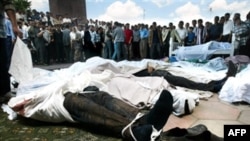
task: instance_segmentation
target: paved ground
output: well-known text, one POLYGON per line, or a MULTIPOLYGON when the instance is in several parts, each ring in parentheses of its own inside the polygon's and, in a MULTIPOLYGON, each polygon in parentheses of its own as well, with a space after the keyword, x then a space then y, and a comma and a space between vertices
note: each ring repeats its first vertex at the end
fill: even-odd
MULTIPOLYGON (((173 115, 172 114, 170 118, 164 127, 164 131, 175 127, 186 128, 194 126, 198 124, 202 124, 206 125, 211 132, 221 137, 225 136, 224 135, 224 125, 237 124, 250 124, 250 105, 246 104, 233 104, 222 101, 218 98, 218 94, 214 94, 211 98, 206 101, 201 99, 199 105, 195 108, 192 114, 185 116, 181 117, 177 117, 173 115)), ((57 65, 41 66, 35 66, 33 67, 37 67, 50 70, 69 67, 72 64, 55 64, 57 65)))
POLYGON ((214 94, 211 98, 206 101, 202 100, 201 100, 199 104, 194 110, 192 114, 179 118, 175 116, 172 115, 168 121, 163 130, 167 130, 174 127, 180 127, 185 128, 194 126, 198 124, 202 124, 206 125, 211 132, 221 137, 225 136, 224 135, 224 125, 235 125, 250 124, 250 105, 246 104, 232 104, 225 102, 221 101, 218 97, 218 94, 214 94))

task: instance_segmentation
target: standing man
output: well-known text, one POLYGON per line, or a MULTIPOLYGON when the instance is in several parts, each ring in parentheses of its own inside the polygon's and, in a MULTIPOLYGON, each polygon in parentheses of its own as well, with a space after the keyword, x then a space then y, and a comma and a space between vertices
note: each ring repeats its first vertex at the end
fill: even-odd
POLYGON ((104 49, 104 58, 109 59, 113 58, 112 57, 113 50, 112 35, 112 31, 111 27, 112 29, 111 25, 112 27, 111 23, 107 23, 107 26, 105 30, 105 39, 104 37, 105 41, 104 39, 105 44, 104 49))
POLYGON ((123 46, 124 48, 124 43, 125 37, 123 29, 121 28, 121 24, 117 22, 114 23, 115 28, 113 33, 114 45, 114 52, 112 58, 114 60, 121 61, 122 59, 121 55, 122 51, 121 53, 123 46))
POLYGON ((0 0, 0 103, 2 103, 8 101, 8 95, 6 95, 10 90, 10 75, 8 74, 7 61, 6 41, 7 38, 5 24, 5 20, 4 11, 5 11, 11 22, 14 33, 20 37, 22 36, 22 33, 19 31, 16 19, 15 10, 15 9, 12 3, 12 0, 0 0))
POLYGON ((71 41, 70 36, 70 32, 71 32, 69 28, 69 27, 68 23, 66 26, 65 24, 65 29, 62 30, 62 37, 64 52, 65 58, 67 63, 71 62, 70 61, 70 39, 71 41))
POLYGON ((250 55, 249 50, 250 52, 249 46, 247 46, 247 41, 249 37, 249 33, 250 29, 246 23, 242 21, 239 13, 235 13, 233 20, 234 21, 234 25, 235 25, 233 29, 233 33, 235 34, 235 39, 238 43, 238 47, 235 50, 234 54, 237 55, 243 55, 250 56, 249 53, 250 55))
POLYGON ((133 30, 133 39, 132 46, 133 58, 131 58, 137 60, 140 59, 140 33, 138 25, 136 25, 132 28, 133 30))
POLYGON ((220 20, 219 16, 215 16, 214 19, 214 23, 210 28, 209 32, 208 33, 208 38, 209 36, 210 40, 215 41, 219 41, 220 40, 220 36, 222 33, 223 29, 219 22, 219 18, 220 20))
POLYGON ((11 62, 11 58, 13 50, 13 44, 16 38, 13 31, 11 22, 8 18, 8 17, 5 18, 6 34, 6 46, 5 44, 7 53, 6 56, 7 54, 7 62, 8 64, 7 65, 8 70, 11 62))
POLYGON ((183 21, 179 21, 178 28, 179 29, 176 29, 177 32, 181 40, 181 44, 179 45, 184 46, 185 44, 185 40, 187 36, 187 31, 184 27, 184 22, 183 21))
POLYGON ((148 51, 147 52, 148 44, 148 36, 149 32, 147 28, 146 29, 146 25, 142 24, 141 24, 140 28, 139 32, 140 30, 140 55, 141 59, 143 59, 147 57, 148 51))
POLYGON ((232 33, 232 29, 233 31, 234 24, 232 20, 230 20, 230 14, 228 13, 226 13, 224 17, 225 17, 225 20, 223 24, 223 31, 221 37, 221 41, 223 42, 227 42, 231 43, 232 33))
POLYGON ((125 59, 130 60, 131 60, 133 55, 132 52, 132 46, 133 32, 130 28, 130 24, 128 22, 125 26, 124 33, 125 37, 124 48, 123 54, 124 54, 125 59))
POLYGON ((162 35, 160 30, 157 26, 157 24, 158 23, 154 22, 153 21, 152 28, 149 32, 149 38, 148 43, 149 41, 150 54, 150 58, 153 59, 160 59, 162 56, 162 35))

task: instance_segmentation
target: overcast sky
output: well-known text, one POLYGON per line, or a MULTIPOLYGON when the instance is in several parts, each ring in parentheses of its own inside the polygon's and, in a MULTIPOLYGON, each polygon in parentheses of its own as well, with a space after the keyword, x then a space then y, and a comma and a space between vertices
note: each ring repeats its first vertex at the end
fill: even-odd
MULTIPOLYGON (((178 23, 181 19, 185 22, 189 22, 193 19, 197 19, 201 18, 205 21, 213 22, 213 16, 223 16, 227 12, 233 14, 237 12, 242 14, 242 19, 245 20, 246 15, 250 10, 250 2, 247 0, 86 0, 87 14, 87 18, 102 20, 107 21, 119 21, 123 23, 127 23, 128 22, 133 24, 142 22, 150 24, 155 21, 160 25, 168 25, 169 21, 170 22, 178 23)), ((32 3, 32 9, 36 9, 39 11, 49 11, 48 0, 30 0, 32 3)))

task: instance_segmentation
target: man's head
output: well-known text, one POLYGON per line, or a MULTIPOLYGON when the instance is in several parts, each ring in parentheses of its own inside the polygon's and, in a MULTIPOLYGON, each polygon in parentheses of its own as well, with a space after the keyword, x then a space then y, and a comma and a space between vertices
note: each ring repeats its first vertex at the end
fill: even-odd
POLYGON ((227 22, 230 18, 230 13, 226 13, 225 15, 225 19, 227 22))
POLYGON ((235 13, 233 19, 233 20, 235 24, 239 24, 241 21, 240 14, 239 13, 235 13))

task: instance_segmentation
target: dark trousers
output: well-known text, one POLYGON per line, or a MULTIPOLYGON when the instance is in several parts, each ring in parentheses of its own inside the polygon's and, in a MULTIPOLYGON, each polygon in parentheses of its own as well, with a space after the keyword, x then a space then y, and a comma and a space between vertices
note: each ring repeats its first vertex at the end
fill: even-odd
POLYGON ((10 91, 10 76, 8 72, 8 64, 7 59, 6 42, 6 38, 0 38, 0 96, 2 96, 8 92, 10 91))
POLYGON ((132 45, 133 55, 133 59, 140 59, 141 58, 140 55, 140 42, 139 41, 137 42, 133 42, 132 45))
POLYGON ((9 69, 11 63, 11 59, 13 50, 12 37, 11 36, 7 36, 6 42, 6 46, 7 58, 7 68, 9 69))
POLYGON ((99 92, 81 94, 75 95, 77 94, 67 93, 65 96, 64 106, 68 111, 71 115, 73 119, 77 121, 86 125, 90 125, 94 128, 100 129, 107 130, 119 136, 121 132, 124 127, 133 120, 139 111, 138 109, 118 99, 114 98, 110 95, 104 92, 97 91, 99 92))
POLYGON ((147 69, 143 70, 134 74, 136 76, 157 76, 164 77, 164 79, 168 82, 173 85, 187 88, 192 89, 207 91, 212 91, 214 88, 214 86, 206 83, 201 83, 195 82, 184 77, 177 76, 173 75, 169 72, 165 70, 156 70, 151 73, 152 74, 148 73, 147 69))
POLYGON ((162 58, 162 48, 160 43, 152 43, 152 46, 150 48, 150 58, 153 59, 158 59, 162 58))
MULTIPOLYGON (((123 101, 113 97, 107 93, 100 91, 96 91, 98 92, 79 94, 67 93, 63 104, 74 120, 75 120, 81 123, 99 131, 108 131, 105 133, 111 133, 115 136, 121 136, 121 132, 125 126, 126 126, 135 118, 139 111, 139 109, 128 104, 123 101)), ((167 90, 163 90, 158 100, 152 109, 143 117, 138 121, 138 126, 143 125, 153 125, 159 131, 165 124, 169 117, 172 112, 173 98, 171 94, 167 90)))

